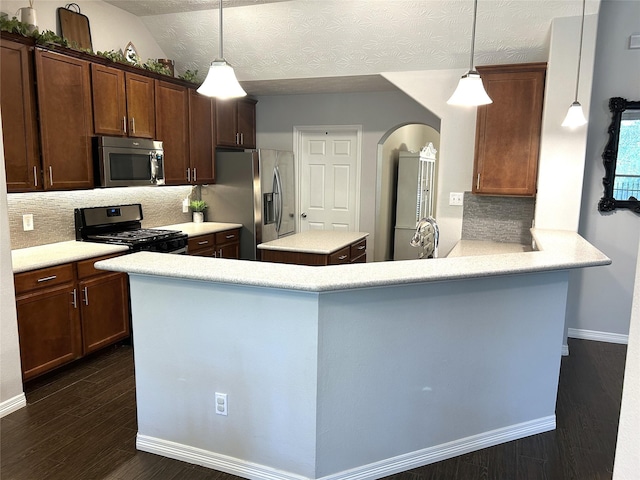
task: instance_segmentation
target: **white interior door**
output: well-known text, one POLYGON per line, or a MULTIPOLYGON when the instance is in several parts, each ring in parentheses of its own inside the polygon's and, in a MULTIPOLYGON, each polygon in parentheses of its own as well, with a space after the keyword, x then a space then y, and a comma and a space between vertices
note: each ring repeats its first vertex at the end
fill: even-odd
POLYGON ((299 161, 299 197, 300 231, 313 230, 328 230, 357 231, 359 226, 360 170, 361 157, 360 153, 361 137, 361 126, 338 126, 336 127, 297 127, 295 137, 297 141, 297 157, 299 161))

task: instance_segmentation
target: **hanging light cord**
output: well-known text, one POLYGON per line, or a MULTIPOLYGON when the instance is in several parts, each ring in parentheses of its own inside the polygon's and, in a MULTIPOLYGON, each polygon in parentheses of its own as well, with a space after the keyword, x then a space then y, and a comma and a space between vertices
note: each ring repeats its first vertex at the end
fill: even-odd
POLYGON ((474 49, 476 29, 477 7, 477 0, 475 0, 474 3, 473 21, 472 30, 472 38, 471 47, 470 64, 469 71, 474 73, 474 49))
POLYGON ((219 58, 220 60, 224 59, 223 54, 223 19, 222 4, 222 0, 219 0, 219 58))
POLYGON ((583 0, 582 19, 580 35, 579 51, 578 66, 576 85, 575 94, 575 98, 574 102, 578 102, 578 94, 580 74, 581 64, 581 59, 583 40, 584 23, 585 17, 585 6, 586 0, 583 0))

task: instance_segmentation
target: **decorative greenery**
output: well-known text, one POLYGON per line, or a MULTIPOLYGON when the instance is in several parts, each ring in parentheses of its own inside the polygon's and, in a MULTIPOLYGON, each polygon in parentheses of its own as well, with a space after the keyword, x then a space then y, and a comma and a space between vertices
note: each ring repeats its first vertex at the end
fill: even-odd
POLYGON ((148 61, 142 66, 147 70, 157 73, 172 76, 170 69, 165 65, 153 59, 148 59, 148 61))
POLYGON ((156 73, 171 76, 169 68, 153 59, 149 59, 144 65, 136 55, 133 62, 129 62, 121 50, 99 51, 95 53, 90 49, 85 49, 79 48, 76 42, 71 42, 59 36, 50 30, 46 30, 41 33, 36 29, 32 31, 29 29, 27 24, 20 21, 15 17, 9 18, 5 16, 0 17, 0 31, 4 31, 35 39, 36 44, 52 44, 67 48, 72 48, 76 50, 91 54, 97 55, 112 61, 135 66, 156 73))
POLYGON ((177 77, 181 79, 192 83, 199 83, 198 80, 198 70, 196 69, 195 71, 187 70, 181 75, 177 77))
POLYGON ((205 201, 201 200, 192 200, 189 206, 193 212, 203 212, 208 206, 205 201))

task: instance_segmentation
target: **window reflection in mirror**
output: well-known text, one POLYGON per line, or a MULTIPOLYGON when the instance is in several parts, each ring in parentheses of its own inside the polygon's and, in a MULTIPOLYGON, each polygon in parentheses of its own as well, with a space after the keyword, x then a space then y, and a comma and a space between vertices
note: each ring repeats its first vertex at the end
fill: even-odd
POLYGON ((611 123, 608 130, 609 138, 602 155, 605 169, 605 175, 603 179, 604 193, 598 205, 598 210, 602 212, 610 212, 620 208, 632 210, 640 215, 640 101, 632 101, 619 97, 613 97, 608 100, 611 113, 611 123))
POLYGON ((613 197, 617 200, 627 200, 631 197, 640 198, 640 110, 629 110, 622 112, 621 116, 617 158, 613 193, 613 197))

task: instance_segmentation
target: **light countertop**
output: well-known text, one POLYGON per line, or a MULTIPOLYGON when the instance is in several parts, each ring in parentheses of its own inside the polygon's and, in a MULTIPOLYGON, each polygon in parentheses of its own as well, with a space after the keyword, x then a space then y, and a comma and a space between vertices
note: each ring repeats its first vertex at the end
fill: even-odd
MULTIPOLYGON (((19 273, 87 259, 122 252, 128 252, 128 246, 101 243, 77 241, 68 241, 12 250, 12 264, 14 273, 19 273)), ((181 230, 189 236, 195 236, 213 233, 236 228, 241 228, 243 224, 214 222, 194 223, 190 222, 165 226, 153 227, 158 229, 181 230)))
POLYGON ((76 241, 68 241, 14 250, 12 252, 12 264, 14 273, 18 273, 78 261, 84 260, 95 257, 125 252, 129 250, 127 246, 88 242, 76 241))
POLYGON ((410 284, 439 281, 446 281, 504 275, 532 273, 605 265, 612 263, 609 258, 576 233, 565 231, 531 229, 538 250, 507 255, 490 254, 477 256, 385 262, 376 262, 318 267, 237 260, 182 256, 143 252, 99 262, 95 266, 100 269, 126 272, 133 274, 160 276, 220 283, 315 292, 332 291, 381 286, 410 284))
POLYGON ((287 236, 276 240, 259 244, 257 248, 265 250, 272 250, 321 254, 330 254, 344 247, 361 240, 370 234, 363 232, 329 231, 323 230, 310 230, 287 236))
POLYGON ((214 233, 237 228, 242 228, 243 224, 231 223, 209 222, 198 223, 189 222, 185 223, 154 227, 152 228, 171 230, 180 230, 185 233, 190 237, 214 233))
POLYGON ((449 253, 446 258, 469 256, 503 254, 528 252, 533 250, 532 245, 527 245, 515 243, 498 242, 475 240, 460 240, 449 253))

